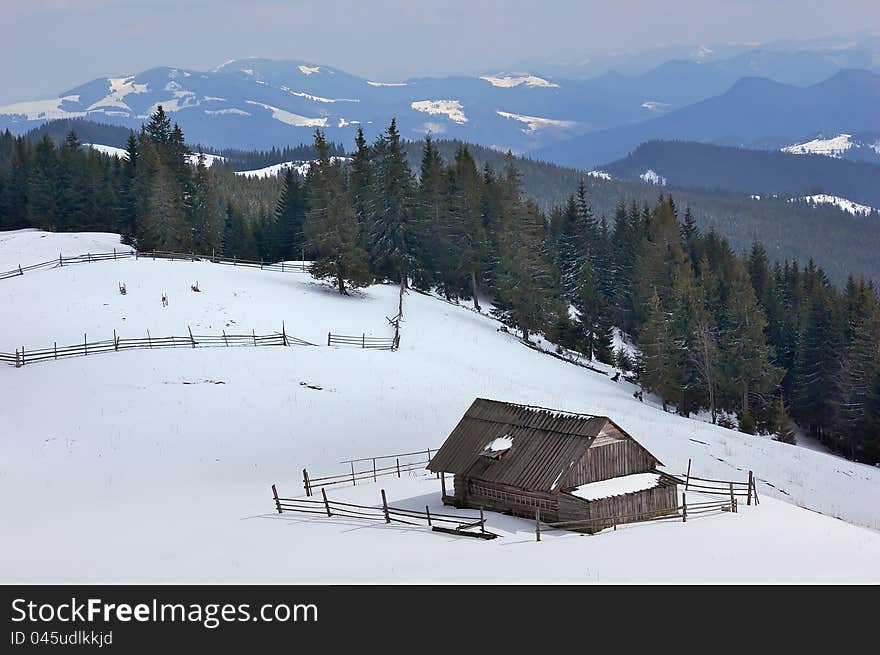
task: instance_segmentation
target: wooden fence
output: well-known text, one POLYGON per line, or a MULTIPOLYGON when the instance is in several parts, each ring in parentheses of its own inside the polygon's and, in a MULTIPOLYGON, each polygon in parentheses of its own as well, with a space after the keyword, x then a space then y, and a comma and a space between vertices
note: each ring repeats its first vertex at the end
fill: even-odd
POLYGON ((274 263, 261 260, 250 260, 225 257, 214 255, 200 255, 180 253, 165 251, 136 252, 136 258, 163 259, 174 261, 204 261, 219 264, 243 267, 256 268, 263 270, 282 272, 304 272, 308 269, 305 261, 295 262, 282 262, 274 263))
POLYGON ((90 342, 84 333, 83 341, 77 344, 59 347, 56 342, 52 347, 32 350, 28 350, 22 347, 13 353, 0 353, 0 361, 19 367, 36 362, 125 350, 138 349, 226 347, 245 346, 312 346, 317 345, 287 334, 282 324, 282 331, 264 335, 249 334, 227 334, 224 330, 221 335, 194 335, 189 328, 187 336, 152 337, 147 330, 147 337, 125 338, 119 337, 114 330, 113 338, 104 340, 90 342))
POLYGON ((334 485, 351 483, 353 487, 360 481, 377 481, 378 477, 390 475, 396 475, 399 479, 403 473, 424 469, 432 457, 432 449, 429 448, 421 451, 363 458, 343 461, 339 464, 349 464, 350 471, 342 474, 316 477, 310 477, 307 469, 303 468, 303 485, 307 497, 313 496, 316 489, 334 485), (426 460, 409 461, 408 458, 425 456, 426 460), (402 464, 401 459, 405 460, 402 464))
POLYGON ((710 495, 724 496, 733 499, 737 497, 746 498, 747 505, 760 504, 758 497, 756 485, 756 479, 752 471, 748 470, 748 478, 744 481, 723 480, 702 478, 691 474, 691 462, 689 458, 687 472, 681 475, 674 475, 662 474, 667 478, 684 487, 685 491, 691 490, 698 493, 710 495))
POLYGON ((328 332, 327 345, 352 346, 365 349, 388 350, 396 350, 396 338, 369 337, 364 334, 359 336, 355 335, 339 335, 328 332))
POLYGON ((427 504, 424 511, 390 506, 387 501, 385 490, 381 489, 381 506, 368 506, 329 500, 325 489, 321 488, 321 499, 303 498, 286 498, 278 496, 276 485, 272 484, 272 492, 276 510, 279 515, 285 512, 326 516, 328 518, 345 518, 369 521, 381 521, 386 524, 395 523, 417 526, 423 522, 434 531, 457 535, 486 539, 495 539, 498 535, 485 530, 485 519, 481 509, 479 516, 463 516, 431 512, 427 504), (480 530, 470 532, 473 528, 480 530))
POLYGON ((218 264, 256 268, 263 270, 286 272, 304 272, 307 268, 307 262, 282 262, 276 263, 225 257, 214 255, 201 255, 162 251, 141 252, 134 250, 114 250, 113 252, 97 253, 90 253, 69 257, 65 257, 60 254, 58 258, 26 266, 19 266, 14 269, 0 273, 0 280, 21 276, 27 272, 59 268, 69 265, 115 260, 147 258, 152 259, 162 259, 174 261, 206 261, 218 264))
POLYGON ((27 272, 38 270, 60 268, 66 265, 71 265, 85 263, 91 263, 103 261, 136 258, 136 252, 132 250, 118 251, 114 250, 113 252, 92 254, 90 253, 69 257, 63 257, 60 253, 58 258, 23 267, 20 265, 15 269, 8 271, 0 272, 0 280, 20 276, 27 272))

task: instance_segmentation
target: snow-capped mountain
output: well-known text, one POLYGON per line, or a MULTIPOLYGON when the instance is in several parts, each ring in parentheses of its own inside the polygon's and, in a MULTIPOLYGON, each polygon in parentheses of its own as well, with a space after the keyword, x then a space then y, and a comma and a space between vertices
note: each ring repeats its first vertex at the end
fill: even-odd
POLYGON ((476 77, 422 78, 404 81, 364 79, 337 69, 308 62, 247 59, 228 62, 208 72, 174 68, 157 68, 129 76, 100 78, 60 93, 56 98, 11 104, 0 108, 0 127, 21 132, 48 120, 83 117, 94 121, 138 127, 160 104, 184 130, 189 141, 221 147, 257 148, 310 141, 315 127, 325 131, 329 139, 350 144, 359 125, 372 139, 395 117, 405 138, 418 138, 427 133, 485 143, 519 152, 577 134, 596 125, 618 120, 638 120, 654 112, 641 106, 645 99, 617 97, 614 112, 602 107, 584 108, 585 83, 553 80, 528 72, 494 73, 476 77))
POLYGON ((840 159, 863 160, 880 162, 880 134, 856 134, 840 133, 833 136, 825 137, 821 135, 804 142, 792 144, 780 149, 784 152, 801 155, 816 154, 840 159))

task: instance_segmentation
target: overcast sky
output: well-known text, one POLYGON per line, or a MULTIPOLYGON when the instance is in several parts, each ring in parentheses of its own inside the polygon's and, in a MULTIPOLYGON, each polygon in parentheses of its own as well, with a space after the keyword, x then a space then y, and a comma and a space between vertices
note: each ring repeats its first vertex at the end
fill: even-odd
POLYGON ((427 2, 405 0, 2 0, 0 51, 0 104, 55 94, 96 77, 127 74, 162 65, 208 70, 232 58, 259 57, 300 59, 331 66, 376 79, 395 80, 415 75, 484 72, 527 61, 577 62, 610 51, 635 51, 663 46, 749 42, 845 35, 880 28, 880 3, 876 0, 549 0, 528 2, 517 0, 451 0, 427 2))

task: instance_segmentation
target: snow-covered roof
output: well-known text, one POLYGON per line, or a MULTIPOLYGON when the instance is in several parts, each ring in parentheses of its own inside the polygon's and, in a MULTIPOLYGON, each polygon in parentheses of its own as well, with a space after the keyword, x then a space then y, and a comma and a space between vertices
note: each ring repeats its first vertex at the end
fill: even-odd
POLYGON ((651 489, 659 485, 661 477, 659 473, 638 473, 625 476, 617 477, 590 483, 576 487, 570 493, 579 498, 590 501, 651 489))

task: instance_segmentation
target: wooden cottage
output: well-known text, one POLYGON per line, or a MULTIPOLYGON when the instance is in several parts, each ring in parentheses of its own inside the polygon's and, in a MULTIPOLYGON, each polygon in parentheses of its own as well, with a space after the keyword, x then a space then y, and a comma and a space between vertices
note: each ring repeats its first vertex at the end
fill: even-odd
POLYGON ((656 470, 662 463, 608 417, 586 415, 477 398, 427 466, 431 472, 454 474, 454 493, 443 497, 444 503, 458 507, 480 508, 532 518, 539 512, 542 522, 585 521, 572 529, 594 532, 614 524, 626 523, 677 513, 677 492, 675 482, 656 470))

